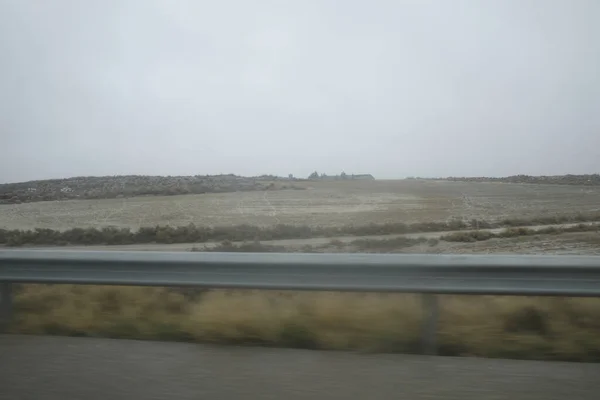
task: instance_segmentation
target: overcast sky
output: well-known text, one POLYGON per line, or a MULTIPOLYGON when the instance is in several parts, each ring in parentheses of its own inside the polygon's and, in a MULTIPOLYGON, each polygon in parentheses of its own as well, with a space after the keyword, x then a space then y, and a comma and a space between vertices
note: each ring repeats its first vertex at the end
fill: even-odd
POLYGON ((371 173, 377 177, 591 173, 600 172, 600 0, 431 0, 349 1, 306 0, 290 1, 236 0, 0 0, 0 182, 88 175, 141 174, 173 175, 233 173, 243 175, 272 174, 306 176, 313 170, 329 173, 371 173))

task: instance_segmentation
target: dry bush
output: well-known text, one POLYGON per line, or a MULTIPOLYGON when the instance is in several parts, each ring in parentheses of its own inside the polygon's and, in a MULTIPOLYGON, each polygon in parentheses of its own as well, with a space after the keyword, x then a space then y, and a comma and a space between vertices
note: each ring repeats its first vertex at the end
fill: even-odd
POLYGON ((549 360, 600 361, 600 299, 542 298, 481 296, 467 304, 468 298, 449 296, 443 301, 443 310, 440 331, 441 351, 446 354, 455 355, 481 355, 489 357, 526 358, 549 360))
POLYGON ((263 344, 326 349, 386 349, 392 344, 396 350, 409 350, 417 340, 420 312, 414 303, 414 299, 408 296, 363 294, 275 292, 249 291, 212 291, 200 302, 194 305, 188 328, 194 338, 200 341, 246 343, 259 343, 263 344))
POLYGON ((431 238, 427 240, 427 242, 430 247, 434 247, 438 245, 439 243, 439 239, 435 238, 431 238))
POLYGON ((381 239, 360 239, 354 240, 349 244, 360 251, 375 251, 379 252, 384 251, 389 251, 404 248, 427 242, 427 239, 422 237, 420 238, 396 237, 397 238, 381 239))
MULTIPOLYGON (((282 246, 264 244, 259 241, 245 242, 237 244, 226 240, 213 247, 206 246, 202 247, 193 246, 190 250, 192 252, 240 252, 255 253, 292 252, 289 248, 282 246)), ((302 252, 309 253, 315 252, 315 249, 309 245, 305 245, 302 249, 302 252)))
POLYGON ((597 233, 591 233, 584 236, 582 236, 578 237, 578 241, 596 246, 600 246, 600 232, 595 232, 597 233))
POLYGON ((570 232, 596 230, 599 226, 581 224, 577 227, 560 228, 554 227, 533 231, 523 227, 534 225, 544 222, 568 221, 577 222, 600 220, 600 214, 583 215, 579 213, 574 215, 538 217, 527 220, 507 220, 500 223, 492 223, 484 221, 472 221, 468 224, 456 218, 447 222, 429 222, 406 224, 401 222, 377 224, 337 226, 339 227, 303 226, 281 224, 271 227, 261 227, 244 224, 233 226, 210 227, 191 224, 184 226, 164 226, 142 227, 137 230, 126 228, 107 227, 101 228, 74 228, 63 231, 50 229, 18 230, 0 230, 0 243, 12 246, 35 245, 103 245, 161 243, 201 243, 211 241, 265 241, 279 239, 297 239, 319 237, 352 236, 365 236, 466 230, 462 232, 446 235, 449 241, 471 241, 486 240, 496 236, 485 231, 467 231, 474 223, 478 227, 510 227, 499 237, 507 237, 531 234, 531 232, 546 233, 570 232), (521 228, 512 228, 514 224, 519 224, 521 228))
POLYGON ((186 296, 173 290, 161 288, 100 286, 56 285, 25 285, 17 289, 15 301, 15 327, 18 332, 33 333, 43 333, 78 336, 97 336, 121 338, 158 339, 184 339, 184 333, 180 328, 181 323, 189 312, 190 303, 186 296))
POLYGON ((345 243, 338 239, 332 239, 331 241, 330 239, 329 246, 331 246, 340 249, 345 247, 345 243))
POLYGON ((485 231, 467 231, 465 232, 456 232, 441 236, 440 240, 451 242, 471 242, 487 240, 493 237, 497 237, 493 233, 485 231))
MULTIPOLYGON (((198 296, 187 296, 176 289, 59 285, 25 285, 17 288, 15 301, 16 311, 11 331, 23 333, 50 334, 227 343, 308 348, 394 352, 417 352, 419 347, 422 313, 420 297, 416 295, 309 292, 287 292, 240 290, 209 290, 198 296)), ((441 354, 557 360, 600 361, 600 299, 533 298, 485 296, 440 296, 441 314, 439 328, 439 349, 441 354)))
POLYGON ((468 242, 483 241, 495 238, 507 238, 523 236, 529 236, 542 234, 557 235, 565 233, 600 231, 600 224, 585 224, 581 223, 576 225, 564 227, 558 226, 554 226, 538 229, 532 229, 525 227, 517 227, 505 229, 498 233, 494 233, 487 231, 470 231, 456 232, 440 236, 440 240, 451 242, 468 242))

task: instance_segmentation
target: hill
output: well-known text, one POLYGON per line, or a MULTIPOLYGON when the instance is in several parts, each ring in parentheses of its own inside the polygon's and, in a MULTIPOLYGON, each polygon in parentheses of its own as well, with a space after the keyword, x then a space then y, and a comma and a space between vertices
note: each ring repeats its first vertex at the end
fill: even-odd
POLYGON ((275 190, 292 188, 299 189, 289 179, 272 176, 265 176, 248 178, 229 174, 231 175, 157 176, 127 175, 123 176, 85 177, 77 177, 62 179, 40 180, 15 183, 0 184, 0 204, 75 199, 94 199, 141 196, 152 196, 232 192, 239 191, 252 191, 275 190))
POLYGON ((453 177, 443 178, 443 180, 454 181, 481 182, 493 182, 516 183, 541 184, 575 185, 596 186, 600 185, 600 174, 592 174, 574 175, 569 174, 565 175, 545 176, 516 175, 512 176, 495 178, 493 177, 453 177))

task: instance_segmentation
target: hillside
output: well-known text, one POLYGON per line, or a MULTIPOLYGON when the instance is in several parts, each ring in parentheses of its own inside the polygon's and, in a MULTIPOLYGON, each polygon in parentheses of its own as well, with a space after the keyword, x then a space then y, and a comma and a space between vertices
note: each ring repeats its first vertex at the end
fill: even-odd
POLYGON ((225 192, 275 190, 290 188, 296 188, 289 179, 280 178, 272 176, 264 176, 252 178, 236 176, 237 175, 153 176, 128 175, 124 176, 78 177, 62 179, 42 180, 14 183, 0 184, 0 204, 75 199, 92 199, 126 197, 156 195, 157 196, 187 194, 217 193, 225 192))
POLYGON ((518 175, 498 178, 490 177, 449 177, 444 179, 450 181, 483 182, 525 183, 532 184, 547 184, 570 185, 577 185, 596 186, 600 185, 600 174, 593 174, 573 175, 569 174, 567 175, 545 176, 540 176, 518 175))

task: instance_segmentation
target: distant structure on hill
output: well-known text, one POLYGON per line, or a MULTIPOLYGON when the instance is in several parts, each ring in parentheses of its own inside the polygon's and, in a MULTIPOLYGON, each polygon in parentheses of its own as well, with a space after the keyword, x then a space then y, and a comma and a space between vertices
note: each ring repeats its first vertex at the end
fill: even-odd
POLYGON ((370 174, 347 174, 344 172, 338 175, 334 175, 320 174, 316 171, 315 171, 308 176, 308 180, 374 180, 375 178, 370 174))

